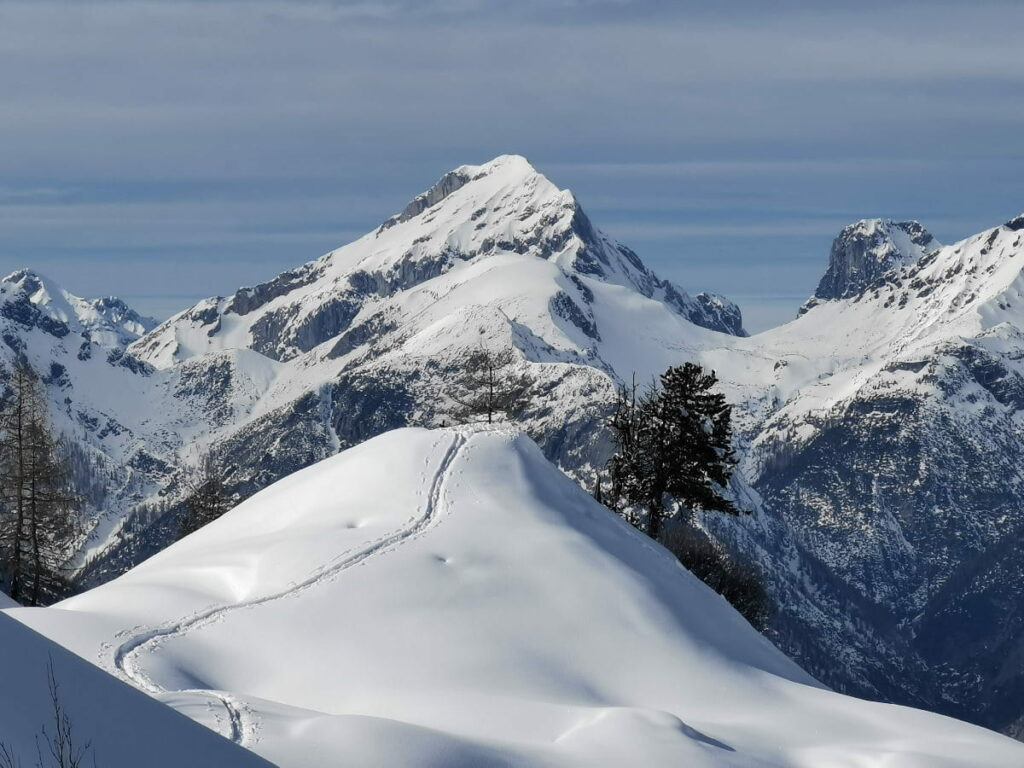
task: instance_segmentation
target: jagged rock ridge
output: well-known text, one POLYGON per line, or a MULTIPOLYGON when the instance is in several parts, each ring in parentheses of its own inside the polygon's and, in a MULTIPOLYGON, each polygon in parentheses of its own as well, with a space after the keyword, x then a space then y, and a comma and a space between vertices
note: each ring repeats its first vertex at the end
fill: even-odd
POLYGON ((896 222, 892 220, 869 219, 845 227, 833 243, 830 253, 828 268, 811 299, 801 311, 805 311, 821 300, 850 298, 858 295, 898 268, 917 262, 921 256, 939 249, 940 243, 917 221, 896 222))

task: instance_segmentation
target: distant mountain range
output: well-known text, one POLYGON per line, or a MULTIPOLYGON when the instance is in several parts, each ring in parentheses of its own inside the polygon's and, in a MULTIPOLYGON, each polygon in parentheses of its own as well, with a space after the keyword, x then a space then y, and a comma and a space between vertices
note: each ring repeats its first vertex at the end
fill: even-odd
POLYGON ((618 384, 691 359, 716 370, 734 407, 741 461, 733 492, 756 515, 740 520, 711 517, 698 521, 728 546, 744 551, 762 569, 779 608, 769 632, 775 642, 817 678, 844 692, 924 706, 1018 735, 1024 727, 1024 593, 1017 543, 1024 530, 1024 277, 1024 216, 945 247, 916 222, 862 221, 843 229, 832 247, 827 272, 796 320, 747 338, 738 307, 720 296, 689 293, 652 273, 634 252, 599 232, 571 193, 557 188, 520 157, 503 156, 483 165, 457 168, 368 235, 261 285, 203 301, 155 327, 117 300, 83 301, 27 270, 0 283, 0 356, 6 363, 23 352, 46 380, 58 424, 90 467, 95 527, 78 558, 87 584, 99 584, 170 543, 187 470, 209 452, 232 488, 246 495, 326 456, 399 426, 450 424, 455 405, 449 396, 467 353, 481 344, 511 346, 535 381, 523 426, 554 462, 588 488, 610 452, 605 423, 618 384))

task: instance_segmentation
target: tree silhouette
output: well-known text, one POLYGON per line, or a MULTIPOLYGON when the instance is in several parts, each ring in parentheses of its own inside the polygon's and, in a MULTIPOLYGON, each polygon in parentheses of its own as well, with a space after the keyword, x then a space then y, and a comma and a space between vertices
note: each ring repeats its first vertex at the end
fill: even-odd
POLYGON ((719 511, 730 514, 741 513, 723 492, 729 481, 735 462, 731 441, 731 408, 721 393, 714 391, 717 380, 714 372, 705 372, 698 364, 687 363, 665 371, 655 383, 639 396, 635 380, 631 387, 620 387, 616 407, 609 422, 617 450, 609 462, 612 485, 612 504, 621 507, 641 507, 642 517, 632 516, 634 524, 641 525, 652 538, 658 539, 664 522, 672 510, 666 501, 673 499, 684 508, 719 511))

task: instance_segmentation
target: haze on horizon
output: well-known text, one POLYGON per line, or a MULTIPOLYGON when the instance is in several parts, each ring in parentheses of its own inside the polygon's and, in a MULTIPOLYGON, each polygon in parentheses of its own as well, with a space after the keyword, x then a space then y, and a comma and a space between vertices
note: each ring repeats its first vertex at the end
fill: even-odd
POLYGON ((507 153, 523 154, 559 186, 572 188, 597 225, 637 251, 647 263, 691 292, 713 290, 738 301, 753 332, 790 319, 824 272, 830 240, 845 223, 868 216, 919 220, 943 242, 951 242, 1024 211, 1019 179, 1024 175, 1024 63, 1019 38, 1024 6, 1016 2, 848 2, 813 8, 797 2, 716 4, 646 0, 532 0, 514 5, 478 0, 373 0, 329 3, 306 0, 114 1, 0 0, 0 270, 31 266, 82 296, 118 294, 143 311, 162 317, 197 300, 269 278, 365 233, 450 168, 507 153))

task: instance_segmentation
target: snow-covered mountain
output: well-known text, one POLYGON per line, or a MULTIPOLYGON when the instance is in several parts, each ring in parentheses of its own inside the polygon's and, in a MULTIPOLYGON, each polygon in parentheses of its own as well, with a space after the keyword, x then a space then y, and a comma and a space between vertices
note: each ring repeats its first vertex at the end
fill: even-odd
POLYGON ((723 351, 705 352, 705 360, 722 360, 745 407, 748 446, 743 461, 744 476, 762 494, 768 519, 782 530, 766 557, 783 601, 775 626, 779 643, 826 682, 858 694, 919 703, 1019 734, 1024 676, 1016 659, 1024 642, 1018 557, 1013 554, 1024 523, 1022 484, 1024 381, 1024 303, 1024 219, 1020 218, 941 248, 919 226, 864 222, 844 231, 832 252, 832 275, 863 275, 864 251, 850 234, 871 232, 871 253, 891 255, 889 267, 828 295, 823 289, 800 319, 723 351), (766 386, 760 411, 745 393, 766 386), (919 241, 916 251, 907 246, 909 230, 919 241), (792 577, 785 559, 800 563, 792 577))
POLYGON ((74 296, 58 286, 52 281, 28 270, 19 270, 0 280, 0 316, 26 330, 36 328, 57 338, 71 337, 80 344, 78 351, 83 360, 92 355, 91 345, 110 351, 126 346, 153 329, 157 324, 155 320, 140 315, 119 299, 112 297, 87 300, 74 296))
POLYGON ((133 355, 159 369, 213 351, 248 348, 277 361, 289 361, 317 349, 334 360, 345 356, 400 323, 404 325, 444 297, 446 308, 464 308, 477 302, 507 311, 521 309, 510 302, 530 303, 528 319, 541 319, 556 336, 559 350, 578 355, 596 347, 601 338, 593 312, 592 282, 652 299, 695 325, 744 336, 739 309, 720 297, 704 294, 693 297, 649 271, 634 253, 594 228, 571 192, 558 189, 520 156, 501 156, 482 166, 464 166, 452 171, 373 232, 298 269, 224 299, 210 299, 173 318, 131 348, 133 355))
POLYGON ((158 479, 166 474, 166 468, 154 474, 154 453, 169 453, 170 442, 163 428, 147 429, 150 424, 163 422, 165 412, 153 412, 145 366, 124 355, 125 348, 156 326, 155 320, 141 316, 116 297, 86 300, 70 294, 48 278, 28 270, 18 270, 0 282, 0 373, 4 378, 18 359, 27 360, 43 380, 51 403, 51 416, 57 430, 67 437, 72 451, 78 488, 93 510, 108 510, 96 520, 92 544, 85 542, 80 557, 106 540, 132 505, 154 491, 158 479))
POLYGON ((424 766, 615 767, 627 765, 802 768, 886 764, 935 768, 1017 766, 1024 764, 1024 744, 938 715, 850 698, 825 690, 756 632, 721 599, 679 566, 672 557, 597 503, 549 462, 528 438, 514 431, 460 429, 393 431, 288 477, 120 578, 52 608, 16 610, 9 613, 284 768, 424 766))
POLYGON ((468 352, 481 344, 510 347, 536 381, 523 425, 551 460, 588 486, 610 449, 603 423, 618 383, 636 375, 640 381, 688 359, 716 369, 734 406, 742 461, 734 490, 754 516, 735 521, 710 517, 701 524, 760 563, 779 607, 770 632, 774 641, 822 681, 858 695, 919 704, 1015 733, 1020 727, 1024 678, 1017 662, 1024 639, 1017 544, 1024 526, 1022 410, 1024 399, 1023 217, 943 247, 918 222, 864 221, 845 228, 835 242, 822 283, 797 320, 754 337, 744 337, 738 308, 718 296, 690 295, 653 275, 630 250, 609 240, 590 223, 572 194, 554 186, 520 157, 500 157, 485 165, 457 168, 364 238, 256 287, 201 302, 150 331, 131 311, 74 299, 38 276, 17 272, 2 285, 0 363, 23 352, 46 378, 58 422, 99 474, 92 503, 103 511, 81 554, 88 584, 99 584, 166 546, 175 535, 174 507, 182 497, 182 470, 212 452, 230 488, 248 495, 303 467, 393 428, 451 422, 450 390, 468 352))

